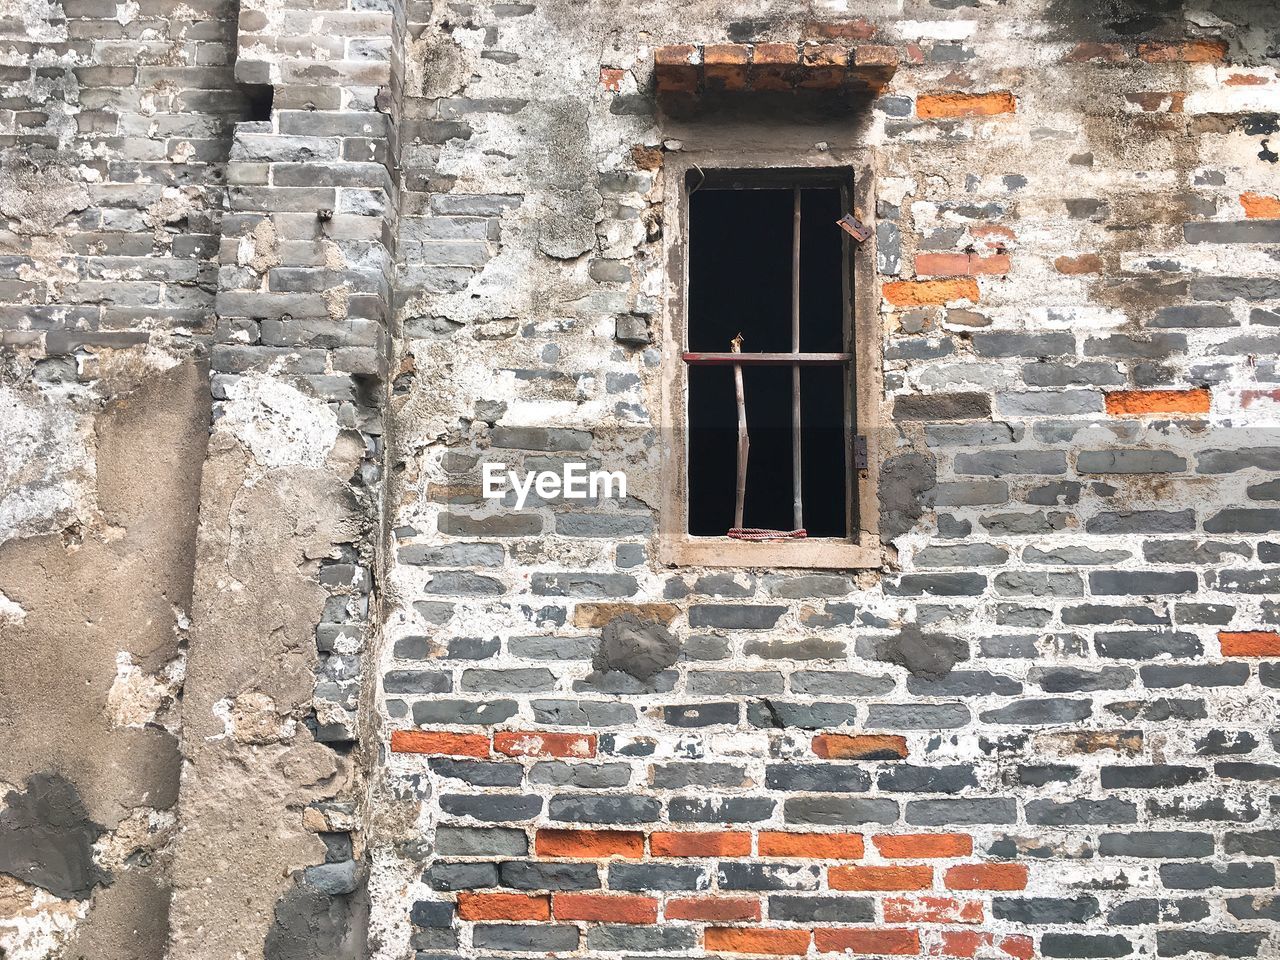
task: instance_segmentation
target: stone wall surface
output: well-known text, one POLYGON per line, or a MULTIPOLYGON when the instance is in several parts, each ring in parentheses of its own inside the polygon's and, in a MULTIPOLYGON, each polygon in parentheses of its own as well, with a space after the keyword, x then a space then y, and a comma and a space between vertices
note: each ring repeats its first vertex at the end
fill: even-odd
POLYGON ((1280 14, 1270 2, 871 0, 860 3, 430 3, 417 0, 0 0, 0 725, 0 957, 408 959, 579 956, 1271 957, 1279 954, 1280 439, 1280 14), (858 278, 876 418, 871 469, 879 488, 879 565, 854 570, 758 565, 679 567, 662 562, 674 501, 661 469, 681 434, 670 421, 681 302, 681 172, 746 164, 852 169, 869 197, 875 276, 858 278), (491 461, 530 471, 578 461, 628 474, 626 498, 484 500, 480 468, 491 461), (846 64, 873 92, 830 96, 846 64))

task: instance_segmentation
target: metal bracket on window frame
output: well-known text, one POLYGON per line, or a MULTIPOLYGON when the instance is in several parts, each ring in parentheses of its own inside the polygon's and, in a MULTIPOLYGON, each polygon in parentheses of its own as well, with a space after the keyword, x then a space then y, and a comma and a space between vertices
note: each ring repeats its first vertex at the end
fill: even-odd
POLYGON ((836 221, 837 225, 853 238, 856 242, 861 243, 869 239, 871 235, 871 229, 860 221, 854 213, 847 213, 845 216, 836 221))
POLYGON ((865 470, 869 469, 867 439, 865 435, 856 435, 853 439, 853 465, 855 470, 865 470))

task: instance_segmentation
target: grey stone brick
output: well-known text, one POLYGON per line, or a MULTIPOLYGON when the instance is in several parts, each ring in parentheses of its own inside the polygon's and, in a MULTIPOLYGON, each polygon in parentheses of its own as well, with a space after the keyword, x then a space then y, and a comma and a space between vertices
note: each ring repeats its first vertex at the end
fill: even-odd
POLYGON ((909 704, 871 704, 868 708, 867 724, 870 728, 892 730, 915 729, 950 729, 965 726, 971 719, 968 706, 962 703, 932 704, 913 703, 909 704))
POLYGON ((987 577, 974 573, 902 574, 896 582, 889 580, 885 581, 883 588, 886 594, 893 596, 980 596, 987 586, 987 577))
POLYGON ((963 475, 1005 476, 1010 475, 1047 475, 1060 474, 1066 472, 1066 458, 1062 451, 1013 450, 985 450, 980 452, 957 454, 954 461, 955 473, 963 475))
POLYGON ((478 923, 472 929, 472 943, 475 948, 483 950, 552 952, 577 950, 579 943, 580 932, 577 926, 565 924, 498 924, 478 923))
POLYGON ((609 865, 609 889, 633 892, 661 891, 666 892, 707 890, 710 885, 709 867, 705 865, 648 863, 624 863, 615 861, 609 865))
POLYGON ((552 797, 548 804, 548 815, 551 819, 576 822, 608 824, 653 822, 660 818, 661 806, 659 801, 652 797, 640 796, 573 794, 560 794, 552 797))
POLYGON ((784 605, 747 605, 695 604, 689 608, 689 623, 691 627, 706 627, 724 629, 765 629, 773 627, 787 609, 784 605))
POLYGON ((719 863, 717 874, 718 886, 723 890, 743 890, 762 891, 785 890, 817 890, 821 876, 820 867, 812 865, 728 862, 719 863))
POLYGON ((1096 596, 1133 595, 1162 596, 1172 594, 1195 592, 1199 586, 1198 575, 1193 571, 1136 571, 1113 570, 1090 572, 1089 577, 1090 590, 1096 596))
POLYGON ((519 705, 513 700, 487 699, 483 701, 473 701, 454 699, 418 701, 411 704, 414 724, 425 726, 449 724, 498 724, 515 715, 519 705))
POLYGON ((906 764, 895 764, 887 769, 881 771, 877 778, 877 785, 880 790, 920 794, 958 793, 967 788, 979 786, 973 766, 955 764, 930 766, 917 766, 906 764))
POLYGON ((1161 957, 1175 957, 1194 953, 1233 958, 1253 958, 1262 956, 1261 949, 1267 936, 1265 932, 1247 932, 1161 929, 1156 931, 1157 955, 1161 957))
POLYGON ((766 785, 768 789, 792 792, 856 793, 866 792, 870 788, 871 776, 865 771, 852 765, 835 763, 771 763, 766 766, 766 785))
POLYGON ((569 597, 591 599, 616 598, 633 596, 638 588, 635 578, 626 574, 578 572, 536 573, 531 576, 531 592, 537 595, 569 597))
POLYGON ((1280 446, 1263 446, 1246 443, 1236 448, 1200 451, 1197 456, 1197 472, 1207 474, 1229 473, 1254 468, 1269 471, 1280 470, 1280 446))
POLYGON ((744 655, 773 660, 781 660, 785 659, 802 661, 825 660, 844 660, 847 653, 846 646, 842 641, 818 637, 808 637, 801 639, 748 639, 743 647, 744 655))
POLYGON ((1280 221, 1268 220, 1247 220, 1243 221, 1199 221, 1185 223, 1183 229, 1185 239, 1189 243, 1206 243, 1223 244, 1246 243, 1280 243, 1280 221))
POLYGON ((1053 358, 1076 353, 1075 335, 1067 332, 1037 333, 993 332, 973 333, 971 340, 974 352, 979 356, 993 358, 1029 357, 1053 358))
POLYGON ((1051 958, 1112 958, 1127 957, 1133 952, 1134 946, 1127 938, 1118 934, 1083 934, 1048 932, 1041 937, 1041 955, 1051 958))
POLYGON ((774 671, 689 671, 686 682, 686 690, 693 695, 713 695, 764 696, 782 693, 784 684, 781 673, 774 671))
POLYGON ((780 729, 793 728, 817 730, 832 728, 855 723, 857 718, 857 704, 845 702, 832 702, 798 703, 763 698, 747 704, 747 722, 755 727, 780 729))
POLYGON ((631 770, 629 766, 623 763, 596 764, 572 763, 561 761, 548 761, 533 765, 529 770, 529 783, 534 784, 546 784, 560 786, 569 786, 587 789, 600 789, 625 786, 630 783, 631 770))
POLYGON ((1161 657, 1197 657, 1204 652, 1197 635, 1188 632, 1155 630, 1125 630, 1121 631, 1100 631, 1096 633, 1094 643, 1099 656, 1117 659, 1149 660, 1161 657))
POLYGON ((384 690, 388 693, 417 694, 427 694, 446 693, 452 691, 452 679, 449 674, 437 671, 407 670, 391 670, 385 674, 383 680, 384 690))
POLYGON ((735 764, 716 762, 675 762, 654 765, 651 769, 650 777, 653 787, 660 789, 681 789, 694 786, 726 788, 736 788, 749 785, 750 780, 744 767, 735 764))
POLYGON ((1070 898, 1056 897, 994 897, 992 901, 993 916, 997 919, 1030 925, 1081 924, 1099 915, 1100 910, 1097 898, 1089 894, 1070 898))
POLYGON ((615 952, 626 951, 646 953, 679 952, 689 951, 697 947, 697 930, 693 927, 661 926, 600 925, 588 928, 587 945, 590 950, 615 952))
POLYGON ((917 566, 926 567, 950 567, 995 566, 1005 563, 1009 555, 1007 550, 1001 547, 987 544, 962 544, 951 546, 931 545, 916 553, 913 559, 917 566))
POLYGON ((499 864, 499 873, 502 886, 523 890, 560 890, 564 891, 598 889, 601 885, 598 866, 593 863, 566 863, 515 861, 510 861, 499 864))
POLYGON ((671 726, 682 727, 697 727, 726 724, 735 724, 739 723, 740 709, 739 702, 719 702, 666 706, 662 708, 664 722, 671 726))
POLYGON ((807 797, 791 797, 784 801, 784 818, 787 823, 841 825, 870 823, 887 824, 896 822, 900 816, 897 801, 885 799, 865 798, 854 798, 838 795, 816 795, 807 797))
POLYGON ((770 920, 804 923, 829 922, 852 923, 872 923, 875 918, 874 902, 871 898, 829 895, 811 896, 777 894, 767 897, 770 920))
POLYGON ((1038 700, 1025 700, 1010 704, 1004 707, 983 711, 979 716, 983 722, 1033 725, 1056 724, 1074 722, 1086 719, 1092 714, 1092 702, 1085 700, 1055 699, 1040 699, 1038 700))
POLYGON ((429 768, 435 773, 444 778, 460 780, 478 786, 502 787, 507 786, 519 786, 523 779, 524 771, 518 764, 461 760, 441 757, 432 757, 429 761, 429 768))
POLYGON ((1204 529, 1206 533, 1237 533, 1246 534, 1267 533, 1280 530, 1280 509, 1254 509, 1234 508, 1220 511, 1204 521, 1204 529))
POLYGON ((895 683, 893 677, 840 671, 801 670, 792 674, 790 679, 793 692, 817 696, 869 697, 883 695, 894 689, 895 683))
POLYGON ((792 576, 772 575, 765 578, 765 587, 773 596, 790 599, 802 599, 846 596, 853 590, 853 583, 849 577, 830 574, 806 574, 792 576))
POLYGON ((1147 325, 1153 328, 1212 328, 1238 326, 1238 322, 1229 308, 1218 305, 1195 304, 1163 307, 1158 309, 1154 317, 1147 325))
POLYGON ((1014 823, 1017 818, 1017 804, 1013 798, 974 798, 960 799, 911 800, 906 803, 905 823, 922 826, 953 826, 984 824, 1003 824, 1014 823))
POLYGON ((530 702, 535 722, 552 725, 600 727, 631 724, 636 720, 636 709, 629 704, 609 702, 578 700, 538 699, 530 702))
POLYGON ((989 393, 969 393, 900 395, 895 398, 893 413, 894 419, 911 421, 918 420, 973 420, 989 418, 991 413, 991 401, 989 393))
POLYGON ((772 817, 775 806, 774 800, 761 797, 673 797, 668 803, 668 816, 673 823, 686 822, 711 823, 746 823, 763 821, 772 817))
POLYGON ((1167 613, 1155 610, 1147 606, 1140 606, 1097 604, 1081 604, 1064 608, 1062 612, 1062 620, 1065 625, 1157 625, 1168 626, 1171 622, 1167 613))
POLYGON ((1079 473, 1104 474, 1133 474, 1178 472, 1186 469, 1187 463, 1184 458, 1166 450, 1115 449, 1111 450, 1083 451, 1077 455, 1076 468, 1079 473))
POLYGON ((909 693, 930 697, 976 697, 994 694, 1002 696, 1015 696, 1022 692, 1022 684, 1012 678, 983 671, 953 670, 944 677, 937 679, 930 679, 912 675, 907 678, 907 688, 909 693))
POLYGON ((997 593, 1006 596, 1057 597, 1076 597, 1083 595, 1083 581, 1076 573, 1069 573, 1026 571, 1006 571, 996 576, 994 583, 997 593))
POLYGON ((1160 880, 1167 889, 1201 889, 1218 888, 1241 889, 1254 888, 1269 889, 1275 884, 1275 865, 1270 863, 1229 863, 1221 865, 1205 863, 1164 863, 1159 867, 1160 880))
POLYGON ((519 795, 497 794, 492 792, 481 796, 442 794, 439 800, 441 809, 446 813, 455 816, 469 816, 478 820, 494 822, 528 820, 542 813, 543 798, 532 795, 519 795))
POLYGON ((1208 904, 1205 900, 1196 898, 1168 899, 1156 899, 1152 898, 1127 901, 1118 904, 1107 913, 1106 921, 1113 925, 1150 925, 1158 923, 1188 923, 1207 918, 1209 914, 1208 904))
POLYGON ((1271 829, 1246 832, 1228 832, 1224 838, 1224 851, 1229 854, 1239 854, 1258 857, 1273 857, 1280 856, 1280 830, 1271 829))
POLYGON ((1218 590, 1231 593, 1264 594, 1280 593, 1280 573, 1273 570, 1222 570, 1217 577, 1218 590))
POLYGON ((505 692, 538 692, 552 690, 556 685, 556 676, 551 670, 543 668, 521 668, 487 669, 473 668, 462 671, 461 688, 465 691, 505 692))
POLYGON ((1205 687, 1241 686, 1248 682, 1249 670, 1247 663, 1224 663, 1220 664, 1174 665, 1150 665, 1141 667, 1140 671, 1144 685, 1150 689, 1175 688, 1184 686, 1205 687))
POLYGON ((476 828, 441 825, 436 827, 434 834, 435 854, 442 856, 478 856, 483 857, 524 856, 528 851, 528 840, 523 830, 507 828, 476 828))
POLYGON ((978 446, 1000 445, 1015 442, 1021 439, 1022 429, 1006 423, 944 423, 927 425, 924 431, 929 447, 978 446))
POLYGON ((1116 333, 1104 338, 1088 338, 1084 344, 1084 353, 1086 357, 1107 357, 1123 359, 1141 359, 1162 360, 1174 355, 1186 352, 1187 344, 1186 335, 1181 333, 1154 333, 1139 337, 1116 333))
POLYGON ((1065 667, 1055 668, 1034 668, 1031 673, 1031 679, 1047 692, 1059 693, 1125 689, 1133 683, 1136 675, 1132 669, 1125 667, 1106 667, 1096 670, 1065 667))
POLYGON ((567 661, 578 660, 591 660, 598 640, 592 637, 580 637, 549 635, 547 636, 533 636, 511 637, 507 640, 507 647, 512 656, 530 659, 567 661))
POLYGON ((1105 798, 1098 800, 1083 799, 1059 802, 1044 800, 1028 801, 1024 806, 1026 819, 1029 824, 1052 826, 1111 824, 1136 824, 1138 817, 1137 808, 1133 802, 1116 798, 1105 798))
POLYGON ((1148 541, 1143 544, 1143 555, 1147 561, 1187 565, 1213 564, 1221 562, 1225 558, 1234 556, 1249 559, 1252 555, 1252 550, 1248 544, 1235 544, 1218 541, 1210 541, 1198 542, 1184 540, 1180 541, 1148 541))
POLYGON ((1193 509, 1178 511, 1166 511, 1152 510, 1113 512, 1103 512, 1086 521, 1086 533, 1107 535, 1131 533, 1186 533, 1195 531, 1195 515, 1193 509))
POLYGON ((585 451, 591 448, 592 437, 589 432, 580 430, 536 427, 514 427, 498 426, 493 429, 490 435, 490 441, 494 447, 546 451, 585 451))
POLYGON ((1213 855, 1215 842, 1212 834, 1178 831, 1145 831, 1128 833, 1103 833, 1099 839, 1099 851, 1102 856, 1169 859, 1203 858, 1213 855))
POLYGON ((1003 416, 1066 416, 1102 412, 1104 405, 1102 393, 1092 390, 1055 390, 1051 391, 1004 392, 997 395, 997 412, 1003 416))
POLYGON ((443 891, 453 891, 492 887, 498 884, 498 869, 496 864, 490 863, 460 862, 448 862, 438 861, 431 864, 424 875, 424 881, 433 889, 443 891))

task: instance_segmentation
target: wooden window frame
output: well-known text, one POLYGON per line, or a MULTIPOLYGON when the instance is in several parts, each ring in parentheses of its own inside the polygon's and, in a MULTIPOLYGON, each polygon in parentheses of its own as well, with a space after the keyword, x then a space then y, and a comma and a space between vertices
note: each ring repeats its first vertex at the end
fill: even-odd
POLYGON ((874 208, 874 179, 869 169, 833 162, 797 166, 793 154, 758 153, 748 158, 669 153, 664 164, 664 258, 667 268, 660 344, 662 355, 662 418, 673 440, 662 445, 662 486, 664 496, 659 515, 658 552, 662 564, 678 566, 836 569, 879 568, 884 560, 884 550, 879 538, 877 480, 881 455, 878 440, 882 393, 882 345, 875 271, 874 236, 859 245, 844 234, 847 293, 846 350, 855 356, 849 366, 852 383, 846 390, 855 403, 846 418, 846 461, 856 492, 856 510, 847 513, 854 533, 848 538, 810 538, 801 540, 745 541, 722 537, 701 537, 688 534, 687 374, 688 328, 686 285, 688 273, 689 175, 749 181, 754 185, 775 187, 840 186, 843 200, 867 223, 874 208), (855 437, 866 443, 866 469, 855 469, 853 458, 855 437))

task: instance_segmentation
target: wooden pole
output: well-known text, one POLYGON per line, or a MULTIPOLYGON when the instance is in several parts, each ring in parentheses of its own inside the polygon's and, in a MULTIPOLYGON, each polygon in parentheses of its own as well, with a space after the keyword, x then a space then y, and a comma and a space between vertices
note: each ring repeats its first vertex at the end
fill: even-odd
MULTIPOLYGON (((740 530, 744 525, 744 509, 746 480, 749 451, 749 441, 745 405, 745 395, 742 368, 738 363, 733 366, 737 412, 738 432, 734 527, 740 530)), ((731 342, 732 353, 740 353, 743 339, 740 332, 731 342)))
MULTIPOLYGON (((793 485, 793 529, 803 529, 802 475, 801 406, 801 372, 798 364, 792 367, 792 427, 793 485)), ((797 186, 794 190, 793 211, 792 277, 792 352, 798 354, 800 350, 800 265, 801 191, 797 186)))

